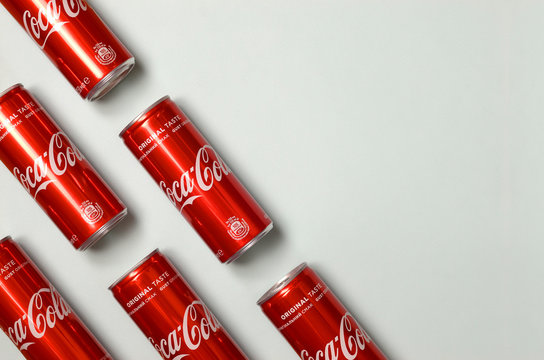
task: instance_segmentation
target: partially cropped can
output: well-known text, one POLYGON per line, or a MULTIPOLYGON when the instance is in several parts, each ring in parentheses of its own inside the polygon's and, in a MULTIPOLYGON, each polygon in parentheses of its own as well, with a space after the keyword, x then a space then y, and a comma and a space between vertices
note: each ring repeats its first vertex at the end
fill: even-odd
POLYGON ((26 359, 33 360, 100 360, 113 359, 77 316, 71 308, 23 250, 9 236, 0 240, 0 326, 26 359))
POLYGON ((156 249, 110 287, 115 298, 147 337, 163 359, 178 359, 185 358, 197 360, 248 359, 227 333, 216 318, 186 282, 177 270, 163 254, 156 249))
POLYGON ((313 359, 332 360, 382 360, 387 359, 368 335, 341 303, 318 275, 304 263, 289 273, 272 287, 258 302, 265 314, 282 334, 301 358, 307 360, 313 359))
POLYGON ((170 200, 203 239, 221 262, 231 262, 237 258, 272 229, 272 221, 235 176, 223 160, 176 104, 167 96, 158 101, 143 112, 122 131, 120 135, 130 150, 151 175, 170 200))
POLYGON ((127 211, 124 205, 97 173, 77 148, 57 125, 33 96, 19 84, 10 88, 0 95, 0 159, 27 191, 48 215, 76 249, 83 250, 97 241, 126 216, 127 211))
MULTIPOLYGON (((105 94, 126 76, 134 65, 134 59, 132 55, 84 0, 0 0, 5 7, 61 72, 83 98, 91 101, 99 98, 105 94)), ((21 56, 16 54, 15 59, 20 60, 21 56)))

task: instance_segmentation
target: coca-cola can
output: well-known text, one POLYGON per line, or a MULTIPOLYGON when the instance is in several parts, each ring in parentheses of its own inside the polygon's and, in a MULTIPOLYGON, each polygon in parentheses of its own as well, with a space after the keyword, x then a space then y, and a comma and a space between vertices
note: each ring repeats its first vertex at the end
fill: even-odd
POLYGON ((105 235, 120 221, 127 215, 127 209, 62 130, 58 126, 39 103, 21 84, 16 84, 0 94, 0 159, 27 191, 48 215, 77 250, 85 250, 105 235))
POLYGON ((220 261, 228 263, 234 261, 272 229, 273 223, 264 211, 235 176, 225 162, 174 102, 166 95, 145 110, 122 131, 120 135, 129 149, 159 185, 168 198, 181 213, 216 255, 220 261))
POLYGON ((54 287, 17 243, 8 236, 0 240, 0 316, 0 326, 26 359, 33 360, 101 360, 112 359, 109 354, 82 322, 54 287))
POLYGON ((327 360, 383 360, 387 359, 366 332, 346 309, 324 282, 307 264, 303 263, 294 269, 279 281, 259 299, 257 303, 266 315, 286 339, 297 353, 301 359, 308 360, 314 359, 327 360))
POLYGON ((154 347, 160 354, 163 359, 180 359, 185 358, 199 360, 230 359, 228 360, 248 359, 242 351, 223 328, 217 319, 196 294, 169 260, 157 249, 150 254, 113 284, 109 288, 118 302, 138 326, 154 347))
POLYGON ((102 97, 125 77, 134 66, 134 57, 104 23, 85 0, 0 0, 3 5, 19 23, 83 98, 91 101, 102 97))

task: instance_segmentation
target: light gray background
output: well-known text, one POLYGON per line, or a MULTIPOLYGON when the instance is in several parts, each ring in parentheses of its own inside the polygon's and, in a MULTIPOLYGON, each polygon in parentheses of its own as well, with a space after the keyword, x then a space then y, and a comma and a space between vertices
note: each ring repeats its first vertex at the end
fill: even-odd
MULTIPOLYGON (((306 260, 317 270, 388 355, 394 359, 539 359, 544 352, 542 246, 544 205, 544 113, 541 100, 544 89, 544 5, 536 1, 204 1, 167 1, 91 0, 94 7, 135 54, 138 66, 125 82, 99 102, 85 103, 3 8, 0 14, 0 89, 21 81, 41 102, 126 203, 132 216, 85 254, 76 252, 7 170, 0 171, 0 235, 10 234, 24 247, 116 359, 144 360, 160 358, 107 290, 109 284, 157 246, 167 254, 252 359, 296 359, 296 355, 254 303, 269 286, 297 264, 306 260), (220 264, 116 136, 131 118, 164 94, 170 94, 200 128, 275 221, 276 228, 264 241, 231 266, 220 264)), ((1 359, 22 358, 6 336, 0 336, 1 359)))

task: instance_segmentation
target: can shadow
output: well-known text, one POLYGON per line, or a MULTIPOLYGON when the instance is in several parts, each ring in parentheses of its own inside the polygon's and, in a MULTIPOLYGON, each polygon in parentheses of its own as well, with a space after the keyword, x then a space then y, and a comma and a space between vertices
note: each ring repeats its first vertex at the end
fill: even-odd
POLYGON ((278 256, 285 241, 282 229, 274 223, 273 229, 251 248, 239 258, 234 261, 230 266, 237 267, 246 267, 251 264, 260 262, 263 257, 278 256))
MULTIPOLYGON (((364 330, 369 334, 374 344, 380 349, 387 359, 392 360, 398 358, 391 348, 382 346, 385 345, 375 339, 386 338, 385 334, 380 333, 372 329, 372 326, 368 326, 371 322, 365 320, 365 317, 354 311, 358 306, 348 301, 346 296, 343 296, 343 293, 333 286, 331 286, 334 282, 326 277, 325 272, 326 269, 320 266, 319 263, 314 263, 310 262, 309 264, 311 267, 325 283, 340 302, 347 310, 364 330)), ((372 310, 366 311, 368 313, 368 312, 372 310)))
POLYGON ((242 169, 245 167, 235 161, 231 161, 234 157, 229 155, 227 151, 218 146, 219 142, 215 140, 213 136, 209 136, 208 131, 199 125, 198 118, 198 113, 178 98, 173 97, 173 101, 181 108, 184 113, 194 124, 199 131, 225 161, 238 179, 256 201, 265 211, 270 217, 274 224, 273 229, 245 253, 233 262, 231 266, 246 266, 251 263, 257 262, 264 256, 271 256, 279 255, 279 251, 283 248, 282 244, 284 243, 285 237, 278 220, 274 215, 270 208, 264 205, 265 202, 260 200, 266 197, 260 194, 252 185, 243 180, 249 178, 242 169))
POLYGON ((143 81, 147 72, 145 66, 140 61, 141 57, 139 55, 136 46, 133 46, 130 36, 128 36, 130 29, 124 30, 116 26, 117 21, 116 17, 109 18, 109 14, 107 11, 103 11, 93 4, 93 9, 108 27, 118 38, 121 42, 129 51, 133 56, 135 60, 135 65, 129 74, 119 83, 101 98, 93 102, 93 104, 104 105, 116 103, 119 101, 120 94, 127 93, 126 97, 131 92, 125 91, 133 87, 138 88, 143 81))
POLYGON ((65 131, 64 120, 54 115, 54 108, 52 112, 47 106, 44 106, 40 98, 40 93, 32 88, 28 89, 32 95, 44 108, 53 121, 68 137, 73 144, 81 151, 84 156, 86 161, 92 166, 103 181, 112 189, 113 193, 120 197, 122 202, 124 203, 128 210, 127 216, 111 229, 107 234, 88 249, 85 251, 94 252, 104 251, 105 243, 108 243, 114 233, 120 234, 123 239, 128 238, 125 233, 129 233, 135 227, 136 221, 130 210, 130 207, 125 200, 131 198, 128 196, 124 197, 116 190, 109 179, 109 176, 105 176, 101 168, 96 166, 99 162, 94 161, 92 157, 89 157, 85 149, 81 149, 77 144, 81 143, 77 138, 77 134, 73 134, 65 131))
POLYGON ((217 313, 215 312, 213 304, 214 304, 214 299, 207 299, 207 296, 202 296, 203 292, 199 290, 198 286, 194 286, 194 283, 190 279, 190 274, 186 274, 188 271, 180 271, 180 269, 184 269, 173 256, 174 255, 167 250, 163 252, 161 251, 168 259, 174 266, 174 267, 181 275, 183 279, 190 287, 202 301, 210 310, 211 312, 218 320, 225 332, 232 338, 234 342, 242 351, 247 357, 249 359, 254 359, 256 358, 252 353, 248 352, 248 348, 243 346, 238 339, 242 339, 242 336, 238 336, 238 332, 232 328, 226 325, 222 320, 221 316, 217 316, 217 313))
POLYGON ((74 311, 76 315, 83 323, 87 327, 90 332, 112 357, 114 359, 118 358, 111 350, 113 347, 93 329, 93 327, 89 325, 88 317, 73 306, 74 302, 66 292, 56 286, 58 282, 49 274, 44 270, 45 268, 40 261, 40 259, 34 254, 38 251, 33 251, 26 246, 26 244, 32 243, 23 236, 13 239, 23 250, 28 256, 39 270, 51 284, 52 284, 62 297, 74 311))
MULTIPOLYGON (((247 186, 244 180, 250 177, 245 173, 246 166, 238 161, 237 161, 236 157, 229 153, 228 148, 223 147, 222 144, 229 143, 237 140, 232 138, 226 138, 219 133, 217 137, 214 131, 208 127, 204 126, 205 122, 199 120, 199 112, 188 104, 176 97, 172 97, 172 99, 203 136, 225 161, 239 180, 254 197, 255 192, 251 191, 251 186, 247 186)), ((221 121, 221 119, 217 119, 214 121, 221 121)), ((248 149, 249 152, 255 149, 248 149)))
MULTIPOLYGON (((82 152, 85 158, 91 165, 102 179, 113 191, 113 193, 120 197, 122 202, 124 203, 128 210, 127 216, 108 232, 105 236, 87 250, 85 251, 96 252, 103 251, 107 242, 108 244, 113 235, 111 234, 123 234, 119 236, 123 238, 129 238, 125 235, 131 231, 135 227, 136 221, 130 210, 130 206, 125 199, 130 199, 129 195, 123 197, 120 193, 106 175, 100 166, 95 165, 100 163, 93 160, 92 156, 89 157, 85 149, 82 149, 78 146, 79 142, 76 135, 65 131, 63 126, 64 120, 51 113, 47 106, 44 106, 47 112, 62 131, 66 133, 71 142, 82 152)), ((31 90, 31 93, 43 107, 43 103, 40 99, 39 93, 31 90)), ((110 174, 114 176, 119 174, 110 174)))
POLYGON ((113 246, 110 242, 115 241, 115 246, 123 247, 128 245, 128 241, 131 241, 131 234, 133 233, 137 223, 135 216, 128 210, 127 216, 120 222, 108 233, 101 239, 92 246, 85 251, 95 254, 93 253, 98 253, 102 252, 107 251, 109 247, 113 246))
POLYGON ((144 81, 146 72, 144 65, 140 62, 138 60, 137 56, 133 53, 135 60, 135 64, 133 68, 127 76, 101 98, 92 102, 93 106, 96 105, 98 108, 108 106, 112 106, 119 103, 122 97, 132 96, 132 92, 128 91, 128 89, 141 87, 144 81))

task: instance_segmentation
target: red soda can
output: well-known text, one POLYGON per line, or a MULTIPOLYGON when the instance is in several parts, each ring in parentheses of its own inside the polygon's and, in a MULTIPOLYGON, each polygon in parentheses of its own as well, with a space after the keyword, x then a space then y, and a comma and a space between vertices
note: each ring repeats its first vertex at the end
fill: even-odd
POLYGON ((53 286, 23 250, 9 236, 0 240, 0 309, 0 326, 26 359, 33 360, 98 360, 113 359, 82 322, 53 286))
POLYGON ((165 96, 152 105, 138 116, 122 131, 120 135, 129 149, 147 170, 170 200, 203 239, 221 262, 229 263, 237 258, 271 230, 273 225, 269 217, 235 176, 223 160, 180 109, 169 97, 165 96))
POLYGON ((0 95, 0 159, 28 192, 49 216, 77 250, 84 250, 100 239, 127 215, 127 209, 97 173, 77 148, 57 125, 33 96, 22 85, 16 84, 0 95))
POLYGON ((0 0, 3 5, 19 23, 61 72, 83 98, 91 101, 102 97, 126 76, 134 66, 134 57, 104 23, 88 4, 83 0, 0 0))
POLYGON ((181 359, 185 357, 196 360, 203 360, 226 359, 232 360, 248 359, 223 328, 216 318, 191 288, 176 269, 164 255, 157 249, 130 270, 109 288, 118 302, 142 331, 163 359, 181 359))
POLYGON ((301 358, 307 360, 383 360, 387 359, 368 335, 341 303, 318 275, 304 263, 290 272, 259 299, 257 303, 266 315, 286 339, 301 358))

